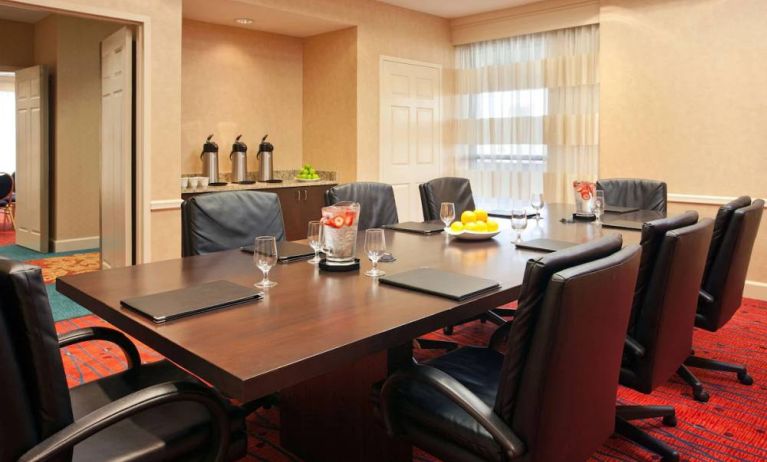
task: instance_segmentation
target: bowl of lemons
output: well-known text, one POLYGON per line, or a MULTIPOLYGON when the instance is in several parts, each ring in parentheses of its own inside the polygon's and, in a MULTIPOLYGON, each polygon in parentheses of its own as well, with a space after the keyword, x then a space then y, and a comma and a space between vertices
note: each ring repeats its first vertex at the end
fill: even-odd
POLYGON ((315 168, 309 164, 305 164, 298 174, 295 179, 300 182, 309 182, 318 181, 321 179, 315 168))
POLYGON ((492 238, 500 233, 498 222, 488 218, 488 212, 482 209, 477 209, 472 211, 465 211, 461 214, 460 221, 453 222, 447 230, 447 234, 462 240, 487 240, 492 238))

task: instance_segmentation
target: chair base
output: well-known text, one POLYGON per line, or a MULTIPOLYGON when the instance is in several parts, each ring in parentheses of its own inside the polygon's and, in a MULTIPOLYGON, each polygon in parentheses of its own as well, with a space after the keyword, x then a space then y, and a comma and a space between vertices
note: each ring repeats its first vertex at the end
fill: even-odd
POLYGON ((675 426, 677 422, 674 408, 670 406, 618 406, 616 410, 616 421, 615 432, 620 435, 640 445, 650 451, 660 455, 663 462, 679 462, 679 453, 665 443, 651 436, 630 423, 629 420, 636 420, 659 417, 663 417, 663 423, 668 426, 675 426))
MULTIPOLYGON (((504 325, 507 321, 501 316, 514 316, 516 311, 510 309, 496 308, 485 313, 475 318, 469 319, 467 322, 478 319, 483 323, 489 321, 499 326, 504 325)), ((454 325, 443 327, 443 333, 449 336, 454 334, 454 325)))
POLYGON ((688 384, 692 387, 693 391, 693 395, 695 400, 701 402, 708 402, 710 397, 708 393, 703 388, 703 384, 685 365, 681 365, 677 371, 677 374, 688 384))
POLYGON ((716 371, 727 372, 736 372, 739 382, 745 385, 753 385, 753 378, 747 373, 747 369, 745 365, 724 362, 691 355, 685 362, 686 366, 716 371))
POLYGON ((427 339, 421 338, 417 338, 416 341, 419 347, 419 348, 428 350, 437 349, 442 349, 447 351, 451 351, 455 349, 459 346, 457 343, 448 341, 427 339))

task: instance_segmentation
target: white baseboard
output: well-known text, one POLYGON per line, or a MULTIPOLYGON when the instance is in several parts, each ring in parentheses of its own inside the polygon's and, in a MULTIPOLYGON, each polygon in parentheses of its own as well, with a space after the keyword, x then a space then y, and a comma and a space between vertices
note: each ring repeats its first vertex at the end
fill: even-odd
POLYGON ((748 298, 763 300, 767 301, 767 283, 764 282, 752 281, 747 280, 745 286, 744 292, 744 296, 748 298))
POLYGON ((152 211, 165 210, 170 210, 179 209, 183 201, 182 199, 168 199, 164 200, 152 200, 150 203, 150 208, 152 211))
POLYGON ((52 241, 54 252, 66 252, 98 248, 100 247, 100 236, 91 236, 91 237, 57 240, 52 241))

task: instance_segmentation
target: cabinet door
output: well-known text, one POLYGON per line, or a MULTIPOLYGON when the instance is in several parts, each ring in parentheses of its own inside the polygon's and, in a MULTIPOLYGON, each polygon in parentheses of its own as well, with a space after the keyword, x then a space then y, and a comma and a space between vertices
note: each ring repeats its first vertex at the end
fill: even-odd
POLYGON ((282 210, 287 240, 292 241, 306 238, 307 225, 303 218, 302 205, 304 202, 304 188, 276 188, 270 192, 275 192, 279 198, 282 210))
POLYGON ((302 188, 302 199, 303 217, 307 222, 313 220, 319 220, 321 217, 321 208, 325 206, 325 197, 324 199, 325 192, 330 188, 327 186, 316 186, 312 187, 308 187, 302 188))

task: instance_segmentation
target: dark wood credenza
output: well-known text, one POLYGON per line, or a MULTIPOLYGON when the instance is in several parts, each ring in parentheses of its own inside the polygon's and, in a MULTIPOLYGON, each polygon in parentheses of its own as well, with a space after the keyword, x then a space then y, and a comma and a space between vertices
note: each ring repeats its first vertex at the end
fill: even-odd
MULTIPOLYGON (((312 220, 318 220, 321 216, 321 208, 325 205, 324 200, 325 191, 333 187, 336 183, 324 183, 320 185, 308 185, 285 186, 272 188, 256 187, 251 190, 276 193, 281 204, 287 240, 297 240, 306 238, 307 228, 307 223, 312 220)), ((203 191, 191 191, 182 193, 182 199, 186 200, 196 195, 203 194, 214 194, 230 190, 225 188, 220 191, 210 190, 203 191)), ((242 188, 242 190, 250 190, 250 188, 242 188)))

